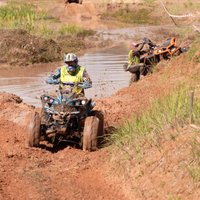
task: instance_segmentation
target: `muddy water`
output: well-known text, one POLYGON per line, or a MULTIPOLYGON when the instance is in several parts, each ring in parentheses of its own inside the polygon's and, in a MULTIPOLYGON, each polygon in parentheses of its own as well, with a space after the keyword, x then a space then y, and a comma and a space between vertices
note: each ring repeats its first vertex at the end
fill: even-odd
MULTIPOLYGON (((128 49, 124 46, 120 45, 103 51, 93 51, 86 54, 79 58, 79 64, 85 67, 90 75, 93 82, 93 87, 87 90, 86 91, 86 96, 91 98, 96 97, 100 98, 109 96, 113 94, 118 90, 123 87, 128 86, 128 82, 130 77, 129 73, 124 72, 122 67, 124 62, 126 62, 127 58, 127 53, 128 49)), ((58 86, 49 85, 45 83, 46 78, 59 66, 63 63, 52 63, 50 64, 36 65, 29 67, 23 67, 13 70, 0 70, 0 91, 4 91, 8 92, 13 93, 21 97, 26 103, 31 104, 38 107, 40 106, 40 95, 47 91, 51 93, 56 90, 58 86)))

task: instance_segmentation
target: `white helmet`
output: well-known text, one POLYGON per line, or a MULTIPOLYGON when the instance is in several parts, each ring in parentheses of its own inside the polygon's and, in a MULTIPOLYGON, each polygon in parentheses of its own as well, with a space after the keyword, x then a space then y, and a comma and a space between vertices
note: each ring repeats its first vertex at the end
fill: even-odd
POLYGON ((72 53, 69 53, 64 56, 64 61, 65 63, 70 62, 76 62, 74 63, 78 64, 78 59, 76 55, 72 53))

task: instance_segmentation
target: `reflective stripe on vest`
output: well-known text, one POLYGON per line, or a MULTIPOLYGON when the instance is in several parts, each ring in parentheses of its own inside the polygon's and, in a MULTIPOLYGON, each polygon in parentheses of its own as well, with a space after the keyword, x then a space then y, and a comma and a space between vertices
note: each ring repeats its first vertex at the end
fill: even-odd
MULTIPOLYGON (((61 67, 61 74, 60 81, 61 79, 61 85, 60 85, 62 89, 64 89, 64 85, 62 85, 62 83, 68 82, 75 83, 81 82, 83 81, 83 77, 84 67, 78 66, 77 69, 78 73, 75 75, 74 76, 69 74, 67 70, 67 68, 65 65, 61 67)), ((78 94, 82 93, 83 91, 83 89, 78 87, 75 87, 73 91, 78 94)))

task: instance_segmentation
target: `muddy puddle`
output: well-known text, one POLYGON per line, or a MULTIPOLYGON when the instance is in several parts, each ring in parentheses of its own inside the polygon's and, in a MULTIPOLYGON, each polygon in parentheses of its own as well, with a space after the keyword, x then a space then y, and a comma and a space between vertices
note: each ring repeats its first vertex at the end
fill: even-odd
MULTIPOLYGON (((90 75, 93 82, 93 87, 85 91, 88 98, 99 98, 106 97, 110 96, 120 89, 127 86, 130 78, 130 74, 123 71, 123 64, 127 59, 127 54, 128 50, 125 45, 120 45, 112 48, 100 51, 96 50, 85 54, 79 58, 79 64, 85 67, 90 75)), ((59 66, 63 63, 56 63, 37 65, 26 67, 22 67, 15 70, 0 70, 0 91, 4 91, 15 94, 19 96, 27 103, 35 106, 40 108, 40 95, 46 92, 50 93, 56 90, 58 86, 50 85, 46 84, 45 81, 50 74, 59 66)))

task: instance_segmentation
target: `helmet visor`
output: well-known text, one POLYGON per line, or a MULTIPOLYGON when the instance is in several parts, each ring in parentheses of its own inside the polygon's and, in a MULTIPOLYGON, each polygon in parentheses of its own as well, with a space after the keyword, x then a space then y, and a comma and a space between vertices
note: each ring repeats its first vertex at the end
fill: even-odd
POLYGON ((65 64, 67 64, 69 66, 74 66, 76 64, 72 61, 66 61, 65 64))

